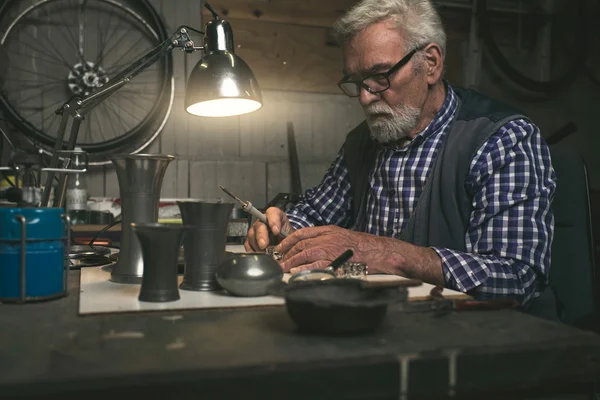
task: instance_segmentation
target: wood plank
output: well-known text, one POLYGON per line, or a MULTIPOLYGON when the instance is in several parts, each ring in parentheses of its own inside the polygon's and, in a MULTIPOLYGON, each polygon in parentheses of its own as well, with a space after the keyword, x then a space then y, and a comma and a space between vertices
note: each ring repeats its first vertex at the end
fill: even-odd
MULTIPOLYGON (((279 192, 287 193, 291 192, 291 176, 289 163, 284 162, 282 163, 269 163, 267 175, 267 196, 269 200, 273 199, 279 192)), ((300 165, 300 172, 302 188, 305 191, 318 185, 321 181, 331 162, 323 162, 321 163, 306 163, 300 165)))
POLYGON ((185 149, 178 148, 179 154, 185 154, 197 159, 198 158, 210 157, 219 159, 224 157, 233 158, 239 157, 240 153, 240 116, 224 117, 200 117, 191 115, 186 112, 187 127, 189 138, 189 142, 185 149))
POLYGON ((159 153, 166 154, 178 155, 177 148, 184 149, 188 146, 187 117, 188 113, 184 109, 184 97, 176 94, 174 97, 172 109, 168 119, 160 135, 160 140, 159 153))
MULTIPOLYGON (((279 0, 275 1, 255 0, 211 0, 210 4, 221 16, 231 19, 241 19, 320 27, 331 27, 335 21, 339 17, 354 4, 357 0, 329 0, 325 1, 313 0, 279 0)), ((207 9, 203 9, 203 14, 206 21, 213 18, 207 9)))
POLYGON ((240 127, 241 155, 245 157, 261 157, 266 161, 275 158, 288 159, 287 142, 287 121, 293 121, 297 148, 300 163, 328 161, 334 157, 348 132, 364 119, 364 114, 358 102, 342 94, 327 94, 273 91, 265 90, 263 94, 263 108, 257 112, 240 117, 240 127))
POLYGON ((112 166, 107 166, 105 173, 105 197, 112 197, 116 198, 120 197, 120 194, 118 180, 115 168, 112 166))
POLYGON ((258 111, 248 114, 240 116, 240 156, 249 157, 261 159, 265 157, 274 157, 287 158, 286 143, 286 130, 287 94, 282 92, 272 91, 263 91, 263 107, 258 111))
POLYGON ((85 178, 87 186, 87 191, 89 196, 94 197, 105 197, 105 166, 93 166, 88 169, 85 174, 85 178))
POLYGON ((261 89, 293 90, 326 93, 339 93, 336 83, 341 77, 342 64, 341 51, 338 47, 327 46, 327 29, 321 28, 279 24, 270 22, 239 20, 230 20, 235 35, 236 53, 253 69, 261 89))
MULTIPOLYGON (((177 197, 178 187, 178 178, 177 180, 178 172, 178 160, 173 160, 168 166, 165 172, 162 184, 160 198, 172 198, 177 197)), ((186 168, 187 171, 187 165, 186 168)))
POLYGON ((225 201, 231 201, 221 190, 218 185, 222 185, 229 189, 241 198, 250 201, 257 207, 263 207, 267 203, 266 194, 266 165, 261 162, 229 162, 197 161, 190 164, 190 197, 195 198, 221 198, 225 201))

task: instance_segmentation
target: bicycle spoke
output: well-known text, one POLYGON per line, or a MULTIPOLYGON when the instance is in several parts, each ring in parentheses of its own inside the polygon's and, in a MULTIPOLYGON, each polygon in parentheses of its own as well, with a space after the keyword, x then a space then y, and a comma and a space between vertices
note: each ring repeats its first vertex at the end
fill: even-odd
MULTIPOLYGON (((46 105, 45 109, 51 109, 51 111, 54 107, 58 108, 58 106, 64 104, 65 102, 64 100, 60 100, 55 102, 50 105, 46 105)), ((33 115, 37 112, 39 112, 40 108, 38 107, 33 109, 32 113, 28 114, 22 113, 21 112, 22 116, 29 116, 33 115)))
MULTIPOLYGON (((106 48, 115 34, 119 29, 118 29, 121 25, 120 18, 117 22, 117 27, 112 31, 110 36, 105 43, 103 41, 103 47, 99 53, 94 63, 95 66, 98 66, 105 56, 106 48)), ((118 45, 128 32, 125 29, 119 38, 112 46, 109 51, 114 47, 118 45)), ((107 27, 107 33, 109 32, 110 26, 109 24, 107 27)), ((112 17, 112 13, 110 18, 109 16, 109 22, 112 17)))
MULTIPOLYGON (((110 53, 115 47, 119 45, 128 32, 124 31, 121 35, 118 40, 116 40, 114 44, 105 52, 104 50, 101 52, 100 56, 96 61, 95 63, 96 69, 104 59, 106 56, 106 54, 110 53)), ((108 44, 108 43, 109 42, 105 43, 108 44)))
MULTIPOLYGON (((95 121, 98 128, 98 131, 101 136, 103 141, 106 141, 106 137, 105 139, 102 128, 99 122, 98 123, 98 118, 94 115, 94 121, 95 121)), ((90 116, 93 115, 93 114, 90 114, 90 116)))
POLYGON ((36 54, 25 54, 20 52, 16 52, 13 54, 20 56, 30 59, 40 60, 46 63, 63 66, 63 63, 59 61, 49 59, 44 57, 40 57, 36 54))
POLYGON ((16 104, 23 104, 29 101, 30 100, 34 99, 41 96, 39 95, 47 92, 52 89, 47 88, 37 93, 24 99, 20 99, 16 104))
MULTIPOLYGON (((18 72, 22 72, 29 73, 29 74, 43 77, 54 80, 58 79, 56 77, 40 73, 41 72, 29 70, 24 68, 20 68, 18 72)), ((59 80, 61 79, 59 78, 58 78, 59 80)))
POLYGON ((91 142, 91 120, 89 116, 87 117, 85 117, 85 121, 86 131, 85 135, 87 139, 85 139, 84 138, 83 143, 87 143, 91 142))
MULTIPOLYGON (((93 91, 88 82, 94 75, 83 75, 90 73, 113 78, 165 39, 164 28, 161 21, 146 19, 156 13, 148 2, 125 0, 30 0, 26 2, 12 1, 6 6, 4 15, 0 15, 0 25, 6 28, 4 46, 9 53, 9 75, 1 92, 2 106, 11 116, 9 122, 32 142, 50 150, 56 140, 56 130, 62 118, 54 112, 78 93, 93 91), (67 78, 72 72, 76 79, 67 78), (93 65, 94 70, 90 71, 87 65, 93 65)), ((167 67, 172 55, 167 54, 142 72, 129 84, 99 104, 82 122, 78 143, 93 144, 90 154, 90 162, 105 164, 110 154, 124 150, 130 152, 145 146, 168 115, 173 100, 171 71, 167 67)))
POLYGON ((125 132, 127 129, 127 127, 118 111, 116 111, 110 102, 106 102, 103 104, 106 104, 107 108, 110 109, 113 114, 114 115, 115 115, 121 124, 121 125, 125 132))
MULTIPOLYGON (((114 137, 119 137, 117 129, 116 131, 112 123, 112 117, 111 119, 107 112, 107 118, 102 119, 106 122, 108 121, 109 124, 111 129, 114 134, 114 137)), ((99 105, 101 106, 105 109, 107 109, 107 108, 106 104, 102 103, 99 105)))
POLYGON ((85 8, 87 4, 87 0, 79 0, 78 26, 79 28, 78 47, 78 51, 80 56, 83 63, 85 59, 84 51, 85 53, 85 20, 86 22, 85 13, 85 8))
MULTIPOLYGON (((53 118, 49 126, 44 128, 45 127, 41 126, 48 132, 51 132, 51 130, 55 123, 59 118, 53 118)), ((54 116, 56 116, 55 114, 54 116)))
MULTIPOLYGON (((70 69, 70 63, 63 57, 62 53, 55 45, 47 36, 44 36, 44 37, 49 44, 52 49, 53 49, 55 54, 64 62, 66 66, 70 69)), ((31 34, 30 36, 33 38, 33 37, 31 34)))
MULTIPOLYGON (((65 40, 63 41, 66 43, 71 43, 76 51, 78 50, 77 46, 77 42, 70 29, 69 30, 69 25, 65 19, 62 13, 60 13, 60 18, 62 22, 62 25, 59 25, 59 29, 57 29, 58 31, 65 40), (67 38, 60 28, 61 27, 65 27, 67 31, 69 38, 67 38)), ((48 21, 52 20, 50 18, 49 11, 47 11, 48 21)), ((82 57, 78 57, 82 62, 84 61, 82 57)))
MULTIPOLYGON (((129 67, 133 61, 139 59, 143 54, 143 52, 140 52, 138 56, 134 57, 132 57, 126 62, 114 65, 109 68, 105 69, 107 73, 112 74, 114 74, 120 72, 127 67, 129 67)), ((144 72, 150 71, 158 69, 158 68, 160 64, 154 64, 147 68, 144 72)))
MULTIPOLYGON (((64 80, 58 80, 58 79, 50 82, 44 83, 37 85, 31 86, 33 85, 18 85, 18 89, 21 90, 26 90, 35 89, 48 86, 55 85, 64 84, 64 80)), ((25 82, 29 83, 33 82, 31 80, 13 79, 11 79, 10 82, 11 83, 25 82)))
POLYGON ((135 114, 131 112, 124 108, 120 107, 118 110, 119 113, 124 113, 130 116, 135 119, 138 118, 135 114))
MULTIPOLYGON (((17 39, 17 43, 22 43, 25 47, 26 48, 30 48, 58 62, 62 65, 67 67, 69 70, 72 66, 65 61, 60 59, 61 58, 55 58, 55 55, 46 52, 42 50, 38 47, 37 46, 33 46, 31 42, 25 42, 19 39, 17 39)), ((25 31, 25 33, 33 39, 33 41, 37 43, 37 41, 29 32, 25 31)))

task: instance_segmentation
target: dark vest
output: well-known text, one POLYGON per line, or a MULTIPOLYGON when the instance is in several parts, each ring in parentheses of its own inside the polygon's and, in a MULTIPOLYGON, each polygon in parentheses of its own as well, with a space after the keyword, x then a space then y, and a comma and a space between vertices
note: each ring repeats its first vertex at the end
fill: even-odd
MULTIPOLYGON (((469 224, 472 211, 472 197, 464 188, 470 165, 478 149, 501 127, 510 120, 521 118, 530 120, 520 112, 505 104, 487 97, 475 91, 453 88, 458 97, 458 109, 450 130, 445 137, 428 175, 424 188, 411 217, 399 239, 421 246, 443 247, 459 251, 466 251, 465 237, 469 224)), ((365 231, 367 198, 369 190, 369 178, 381 146, 372 140, 367 123, 363 122, 347 135, 344 145, 344 158, 347 167, 353 195, 352 208, 352 224, 354 230, 365 231)), ((532 314, 551 319, 556 319, 556 302, 553 290, 547 289, 540 297, 529 303, 526 310, 532 314)))
MULTIPOLYGON (((443 141, 431 168, 421 195, 411 217, 400 238, 415 245, 444 247, 459 251, 466 251, 465 237, 472 208, 472 198, 465 188, 465 184, 471 162, 477 151, 502 125, 515 118, 527 118, 520 112, 471 90, 454 89, 458 97, 458 107, 457 114, 448 133, 443 141)), ((366 227, 366 208, 369 189, 369 176, 373 168, 381 146, 372 140, 367 124, 364 122, 348 134, 344 147, 344 159, 346 163, 353 194, 352 213, 353 230, 364 231, 366 227)))

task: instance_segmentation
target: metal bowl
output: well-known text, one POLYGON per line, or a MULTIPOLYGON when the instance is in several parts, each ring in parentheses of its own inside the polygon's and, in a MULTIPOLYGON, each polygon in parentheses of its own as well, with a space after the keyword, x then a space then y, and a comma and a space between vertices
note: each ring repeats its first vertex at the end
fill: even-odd
POLYGON ((216 270, 216 279, 219 284, 232 295, 246 297, 253 297, 264 296, 270 293, 270 289, 274 286, 280 284, 283 276, 283 272, 279 264, 270 256, 263 253, 239 253, 225 259, 220 263, 216 270))

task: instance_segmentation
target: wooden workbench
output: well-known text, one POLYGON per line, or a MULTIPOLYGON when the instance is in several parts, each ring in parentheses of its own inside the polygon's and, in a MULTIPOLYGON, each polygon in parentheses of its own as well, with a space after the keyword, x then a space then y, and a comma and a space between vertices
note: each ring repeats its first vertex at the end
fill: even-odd
POLYGON ((465 397, 515 399, 546 391, 585 391, 600 371, 600 339, 596 334, 567 327, 512 311, 468 312, 436 317, 431 314, 405 313, 392 309, 379 332, 367 336, 330 338, 299 335, 283 307, 256 309, 143 313, 79 316, 77 311, 79 271, 70 271, 70 296, 50 302, 19 305, 0 305, 0 399, 35 398, 87 399, 136 398, 202 399, 265 398, 298 399, 381 399, 465 397))

